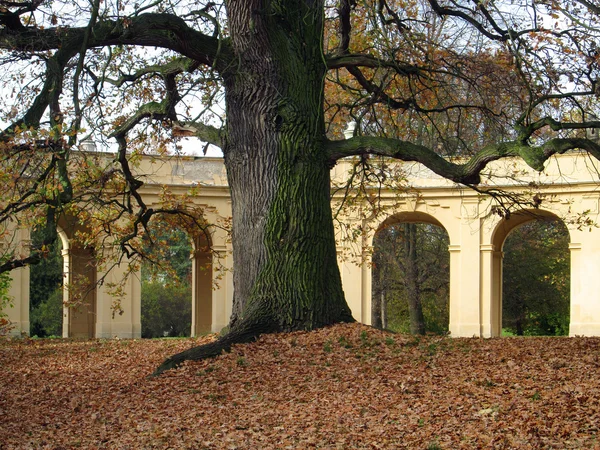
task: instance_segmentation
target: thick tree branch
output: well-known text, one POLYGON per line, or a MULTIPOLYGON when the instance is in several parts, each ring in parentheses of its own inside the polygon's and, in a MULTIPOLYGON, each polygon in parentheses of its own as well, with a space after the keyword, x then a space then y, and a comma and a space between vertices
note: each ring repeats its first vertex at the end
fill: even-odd
MULTIPOLYGON (((92 48, 113 45, 127 45, 152 46, 170 49, 198 62, 212 66, 219 72, 227 70, 234 60, 229 41, 206 35, 188 26, 184 19, 170 14, 148 13, 118 20, 99 20, 93 27, 87 48, 92 48)), ((16 51, 31 52, 40 52, 62 48, 66 44, 81 43, 85 41, 86 27, 78 28, 68 28, 60 27, 47 29, 29 28, 22 30, 13 30, 6 28, 0 30, 0 48, 16 51)))
POLYGON ((340 38, 340 42, 338 48, 336 52, 339 54, 344 54, 348 53, 350 42, 350 37, 352 28, 350 16, 352 7, 355 1, 349 0, 341 0, 340 5, 338 9, 339 19, 338 31, 340 38))
MULTIPOLYGON (((459 18, 473 26, 481 34, 489 39, 504 42, 509 40, 517 35, 513 30, 503 30, 492 20, 490 24, 495 33, 488 30, 484 25, 474 18, 474 14, 470 11, 468 12, 443 6, 436 0, 429 0, 429 3, 434 11, 441 17, 450 16, 459 18)), ((485 9, 485 8, 482 2, 477 2, 477 8, 481 10, 485 9)), ((488 14, 484 14, 489 21, 492 18, 488 14)), ((525 33, 533 30, 522 31, 521 33, 525 33)))
POLYGON ((397 73, 403 75, 415 75, 424 73, 425 70, 415 65, 401 64, 393 60, 386 60, 363 54, 348 54, 344 55, 330 55, 326 57, 327 65, 328 70, 334 69, 356 67, 383 68, 388 68, 392 69, 397 73))
POLYGON ((222 149, 223 143, 223 130, 215 127, 198 122, 176 122, 173 126, 173 131, 176 136, 193 136, 199 138, 200 140, 216 146, 222 149))
POLYGON ((153 65, 145 66, 134 73, 121 75, 118 79, 105 78, 102 80, 119 88, 126 83, 132 83, 147 75, 167 76, 180 74, 185 72, 190 73, 200 66, 198 62, 185 57, 180 58, 177 58, 163 65, 153 65))
POLYGON ((585 0, 574 0, 577 2, 583 5, 587 8, 592 12, 596 14, 600 15, 600 6, 597 4, 592 3, 591 1, 585 0))
POLYGON ((174 74, 170 74, 162 78, 164 79, 166 95, 164 99, 160 102, 151 101, 139 107, 137 111, 131 116, 112 133, 109 137, 125 138, 128 132, 144 119, 148 118, 162 120, 176 120, 175 107, 180 98, 178 93, 174 74))
POLYGON ((548 127, 554 131, 566 130, 587 129, 593 128, 600 129, 600 121, 572 122, 562 122, 550 117, 544 117, 530 124, 526 127, 521 127, 520 131, 524 138, 529 138, 537 131, 543 128, 548 127))
POLYGON ((540 146, 533 147, 517 141, 512 141, 489 145, 483 148, 475 155, 463 163, 455 163, 445 159, 429 148, 409 142, 395 139, 362 136, 340 141, 327 141, 326 146, 332 164, 344 157, 370 154, 389 157, 405 161, 419 162, 440 176, 461 184, 470 185, 480 184, 480 174, 487 164, 493 161, 508 157, 520 157, 533 169, 539 171, 543 170, 545 161, 555 154, 560 154, 569 150, 578 149, 586 150, 600 160, 600 145, 590 140, 578 138, 566 139, 552 139, 540 146))

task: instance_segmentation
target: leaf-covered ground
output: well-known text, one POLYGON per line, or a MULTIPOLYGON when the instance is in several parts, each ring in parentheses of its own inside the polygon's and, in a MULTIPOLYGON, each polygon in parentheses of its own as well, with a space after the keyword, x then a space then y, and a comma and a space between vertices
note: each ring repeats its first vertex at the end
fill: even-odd
POLYGON ((417 338, 390 334, 357 324, 332 327, 308 333, 269 335, 215 359, 186 365, 157 378, 145 378, 167 356, 203 340, 123 340, 75 342, 56 340, 0 341, 0 449, 22 448, 207 449, 408 448, 413 449, 534 448, 600 448, 600 338, 457 339, 436 337, 417 338))

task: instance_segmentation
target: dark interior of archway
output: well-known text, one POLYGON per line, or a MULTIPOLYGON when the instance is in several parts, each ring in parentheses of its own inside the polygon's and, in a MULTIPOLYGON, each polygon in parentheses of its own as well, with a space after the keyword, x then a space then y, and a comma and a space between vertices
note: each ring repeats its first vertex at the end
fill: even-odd
POLYGON ((442 334, 448 332, 449 314, 449 237, 442 227, 428 223, 390 223, 383 227, 376 233, 373 244, 372 289, 372 322, 374 326, 390 329, 399 332, 422 334, 429 332, 442 334))
POLYGON ((142 264, 141 273, 142 286, 141 291, 141 326, 143 338, 170 337, 179 337, 190 336, 191 332, 192 310, 192 261, 190 257, 192 253, 192 245, 186 231, 171 228, 167 225, 163 226, 153 226, 151 239, 144 239, 144 251, 147 257, 142 264))
MULTIPOLYGON (((39 337, 62 336, 63 316, 63 258, 61 252, 63 246, 57 235, 53 244, 47 249, 46 258, 39 263, 30 267, 30 335, 39 337)), ((40 245, 42 237, 36 229, 31 232, 31 246, 40 245)))
POLYGON ((503 263, 503 282, 502 321, 503 335, 568 335, 569 328, 570 280, 569 233, 562 221, 555 219, 537 219, 519 226, 508 235, 503 247, 504 254, 503 263))

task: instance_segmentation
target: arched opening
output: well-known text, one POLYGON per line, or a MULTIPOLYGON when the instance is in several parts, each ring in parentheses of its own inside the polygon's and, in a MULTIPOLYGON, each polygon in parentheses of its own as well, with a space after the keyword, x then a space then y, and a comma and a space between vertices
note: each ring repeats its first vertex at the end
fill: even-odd
MULTIPOLYGON (((64 266, 62 252, 64 246, 62 240, 57 238, 47 249, 45 258, 40 263, 30 267, 30 279, 29 283, 30 299, 30 335, 40 337, 57 337, 63 335, 63 287, 64 275, 63 270, 64 266)), ((40 230, 34 229, 31 233, 31 244, 35 249, 41 245, 42 235, 40 230)))
POLYGON ((62 216, 58 222, 58 235, 62 243, 63 269, 63 337, 85 339, 96 338, 97 308, 97 266, 93 248, 84 246, 77 237, 84 234, 83 226, 78 219, 70 216, 62 216))
POLYGON ((141 268, 141 336, 145 338, 190 336, 192 317, 192 245, 186 232, 180 229, 172 229, 168 224, 156 221, 152 228, 151 234, 145 237, 143 250, 146 256, 141 268))
POLYGON ((545 211, 526 211, 517 214, 500 224, 494 236, 494 247, 501 250, 501 264, 495 271, 498 288, 494 301, 498 303, 496 307, 501 311, 499 321, 503 335, 568 335, 570 314, 570 269, 569 232, 563 221, 553 214, 545 211))
MULTIPOLYGON (((61 218, 53 243, 47 249, 46 258, 30 268, 30 299, 31 335, 40 337, 57 336, 88 339, 95 337, 96 323, 96 268, 93 250, 78 245, 73 238, 77 226, 76 221, 61 218)), ((41 230, 33 230, 31 236, 33 246, 41 246, 42 236, 41 230)))
POLYGON ((427 332, 444 333, 448 331, 449 319, 449 237, 443 226, 433 217, 423 213, 401 213, 388 218, 379 228, 374 237, 373 243, 372 272, 372 322, 374 326, 391 329, 395 331, 422 334, 427 332))
POLYGON ((194 288, 192 302, 192 336, 197 336, 212 332, 212 321, 213 273, 213 269, 211 245, 209 238, 206 234, 201 234, 194 244, 193 273, 193 284, 194 288))
POLYGON ((144 251, 146 258, 142 264, 141 315, 142 338, 195 336, 212 332, 212 255, 210 239, 206 233, 200 233, 192 240, 185 230, 174 228, 170 223, 159 218, 152 224, 151 233, 144 239, 144 251))

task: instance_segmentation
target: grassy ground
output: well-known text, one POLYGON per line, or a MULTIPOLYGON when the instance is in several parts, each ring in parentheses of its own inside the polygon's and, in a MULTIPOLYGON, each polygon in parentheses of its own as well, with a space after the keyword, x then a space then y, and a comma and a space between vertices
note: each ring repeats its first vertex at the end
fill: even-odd
POLYGON ((394 449, 555 448, 600 449, 598 433, 600 424, 600 338, 542 338, 458 339, 435 337, 416 338, 382 332, 357 324, 335 326, 313 332, 266 336, 253 344, 237 347, 230 353, 209 361, 190 363, 153 380, 145 378, 165 357, 203 340, 124 340, 73 342, 58 340, 0 341, 0 448, 221 449, 299 449, 310 448, 345 449, 394 449))

